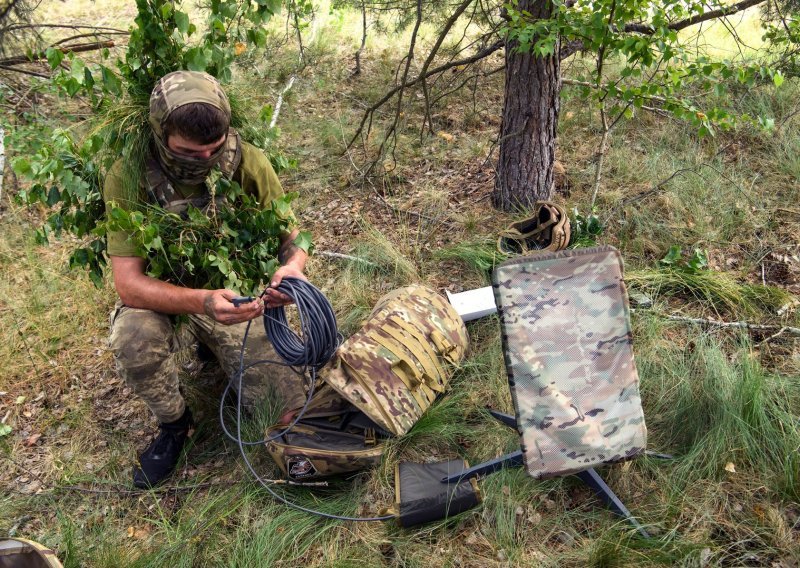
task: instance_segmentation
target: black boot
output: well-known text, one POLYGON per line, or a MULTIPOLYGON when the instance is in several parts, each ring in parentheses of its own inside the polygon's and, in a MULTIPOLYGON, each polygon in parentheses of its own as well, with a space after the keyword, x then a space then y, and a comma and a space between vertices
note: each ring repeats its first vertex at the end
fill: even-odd
POLYGON ((139 457, 139 466, 134 468, 133 483, 137 488, 146 489, 156 486, 171 475, 176 466, 190 429, 194 425, 191 413, 187 407, 182 417, 172 423, 159 423, 160 431, 158 435, 139 457))

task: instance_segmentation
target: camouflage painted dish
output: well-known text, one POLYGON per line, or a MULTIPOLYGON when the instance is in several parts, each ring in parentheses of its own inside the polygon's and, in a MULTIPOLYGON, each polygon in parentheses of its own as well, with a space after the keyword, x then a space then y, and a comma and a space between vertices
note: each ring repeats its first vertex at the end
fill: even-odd
POLYGON ((600 464, 628 459, 643 452, 646 445, 646 430, 639 392, 639 382, 633 356, 627 293, 622 278, 621 258, 614 247, 597 247, 588 249, 570 250, 510 260, 499 265, 494 272, 493 287, 501 321, 506 366, 519 429, 522 437, 522 450, 528 473, 537 478, 574 473, 600 464))

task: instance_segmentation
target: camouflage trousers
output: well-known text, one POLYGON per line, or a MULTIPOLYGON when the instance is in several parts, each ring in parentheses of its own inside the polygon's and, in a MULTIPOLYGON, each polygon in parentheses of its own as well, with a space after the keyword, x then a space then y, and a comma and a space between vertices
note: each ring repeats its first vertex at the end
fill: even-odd
MULTIPOLYGON (((197 341, 207 346, 216 356, 228 379, 238 373, 240 351, 247 323, 225 326, 204 315, 188 315, 188 321, 176 326, 174 316, 129 307, 118 302, 111 315, 110 345, 119 373, 134 393, 144 401, 160 422, 171 422, 181 417, 186 407, 185 401, 179 389, 180 385, 176 353, 192 345, 197 341)), ((285 366, 262 364, 247 370, 242 378, 242 401, 245 406, 252 407, 274 393, 286 409, 300 408, 306 399, 302 377, 285 366)), ((245 366, 257 361, 266 360, 281 361, 266 336, 261 319, 255 319, 251 325, 244 356, 245 366)))

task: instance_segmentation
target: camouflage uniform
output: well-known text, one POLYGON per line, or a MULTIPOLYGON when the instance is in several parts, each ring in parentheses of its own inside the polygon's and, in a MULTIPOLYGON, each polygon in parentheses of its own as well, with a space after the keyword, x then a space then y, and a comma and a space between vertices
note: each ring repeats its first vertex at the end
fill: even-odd
MULTIPOLYGON (((208 346, 218 359, 223 370, 229 378, 238 373, 240 350, 247 323, 225 326, 204 315, 188 315, 189 322, 176 325, 174 317, 147 310, 128 307, 119 302, 112 313, 110 343, 118 371, 128 385, 148 406, 160 422, 173 422, 183 414, 185 403, 179 389, 179 377, 175 354, 182 349, 192 345, 196 340, 208 346)), ((305 394, 299 376, 286 367, 264 364, 247 370, 242 379, 242 403, 250 407, 273 391, 278 395, 285 408, 296 408, 303 405, 305 394)), ((251 326, 244 357, 245 366, 257 361, 268 360, 277 361, 281 360, 267 339, 260 319, 255 319, 251 326)))
POLYGON ((646 444, 646 430, 639 392, 639 380, 633 357, 627 295, 622 277, 620 254, 610 246, 549 253, 507 261, 495 268, 493 287, 500 315, 506 365, 521 434, 523 455, 528 472, 535 477, 547 477, 581 471, 599 464, 627 459, 643 452, 646 444))
MULTIPOLYGON (((161 423, 171 422, 181 417, 185 408, 185 402, 179 390, 179 381, 175 353, 197 341, 211 348, 228 378, 236 375, 239 367, 239 359, 246 323, 229 326, 221 325, 206 315, 188 314, 188 322, 176 325, 176 317, 143 309, 135 309, 118 303, 112 314, 110 344, 119 373, 136 394, 145 401, 161 423)), ((171 112, 184 104, 201 102, 216 107, 231 119, 228 99, 217 81, 205 73, 178 71, 167 75, 158 81, 151 96, 149 121, 153 132, 153 146, 146 163, 143 196, 176 214, 185 211, 189 204, 200 206, 208 201, 208 191, 204 190, 186 200, 174 187, 201 186, 214 166, 218 166, 226 177, 231 178, 239 166, 242 156, 242 143, 236 130, 229 129, 225 143, 210 158, 196 158, 176 154, 169 149, 163 131, 163 124, 171 112)), ((302 379, 288 368, 275 365, 261 365, 247 371, 242 379, 244 404, 251 406, 270 392, 276 392, 287 409, 302 406, 305 396, 302 379)), ((267 339, 260 319, 255 319, 251 327, 244 359, 245 365, 261 360, 280 360, 267 339)), ((128 256, 128 252, 115 234, 113 251, 109 245, 109 253, 128 256)), ((107 188, 106 199, 114 193, 107 188)))

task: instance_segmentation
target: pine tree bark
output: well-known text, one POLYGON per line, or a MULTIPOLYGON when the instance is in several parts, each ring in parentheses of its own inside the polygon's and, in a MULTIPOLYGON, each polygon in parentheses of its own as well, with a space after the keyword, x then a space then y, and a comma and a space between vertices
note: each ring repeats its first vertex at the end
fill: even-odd
MULTIPOLYGON (((551 56, 539 57, 529 53, 517 52, 518 41, 510 41, 506 48, 505 96, 500 136, 500 150, 493 197, 493 203, 496 208, 507 211, 531 207, 535 201, 550 199, 553 185, 553 166, 555 158, 556 131, 559 111, 560 77, 560 62, 558 45, 551 56)), ((519 0, 518 11, 526 10, 535 18, 550 18, 552 7, 550 0, 519 0)))

